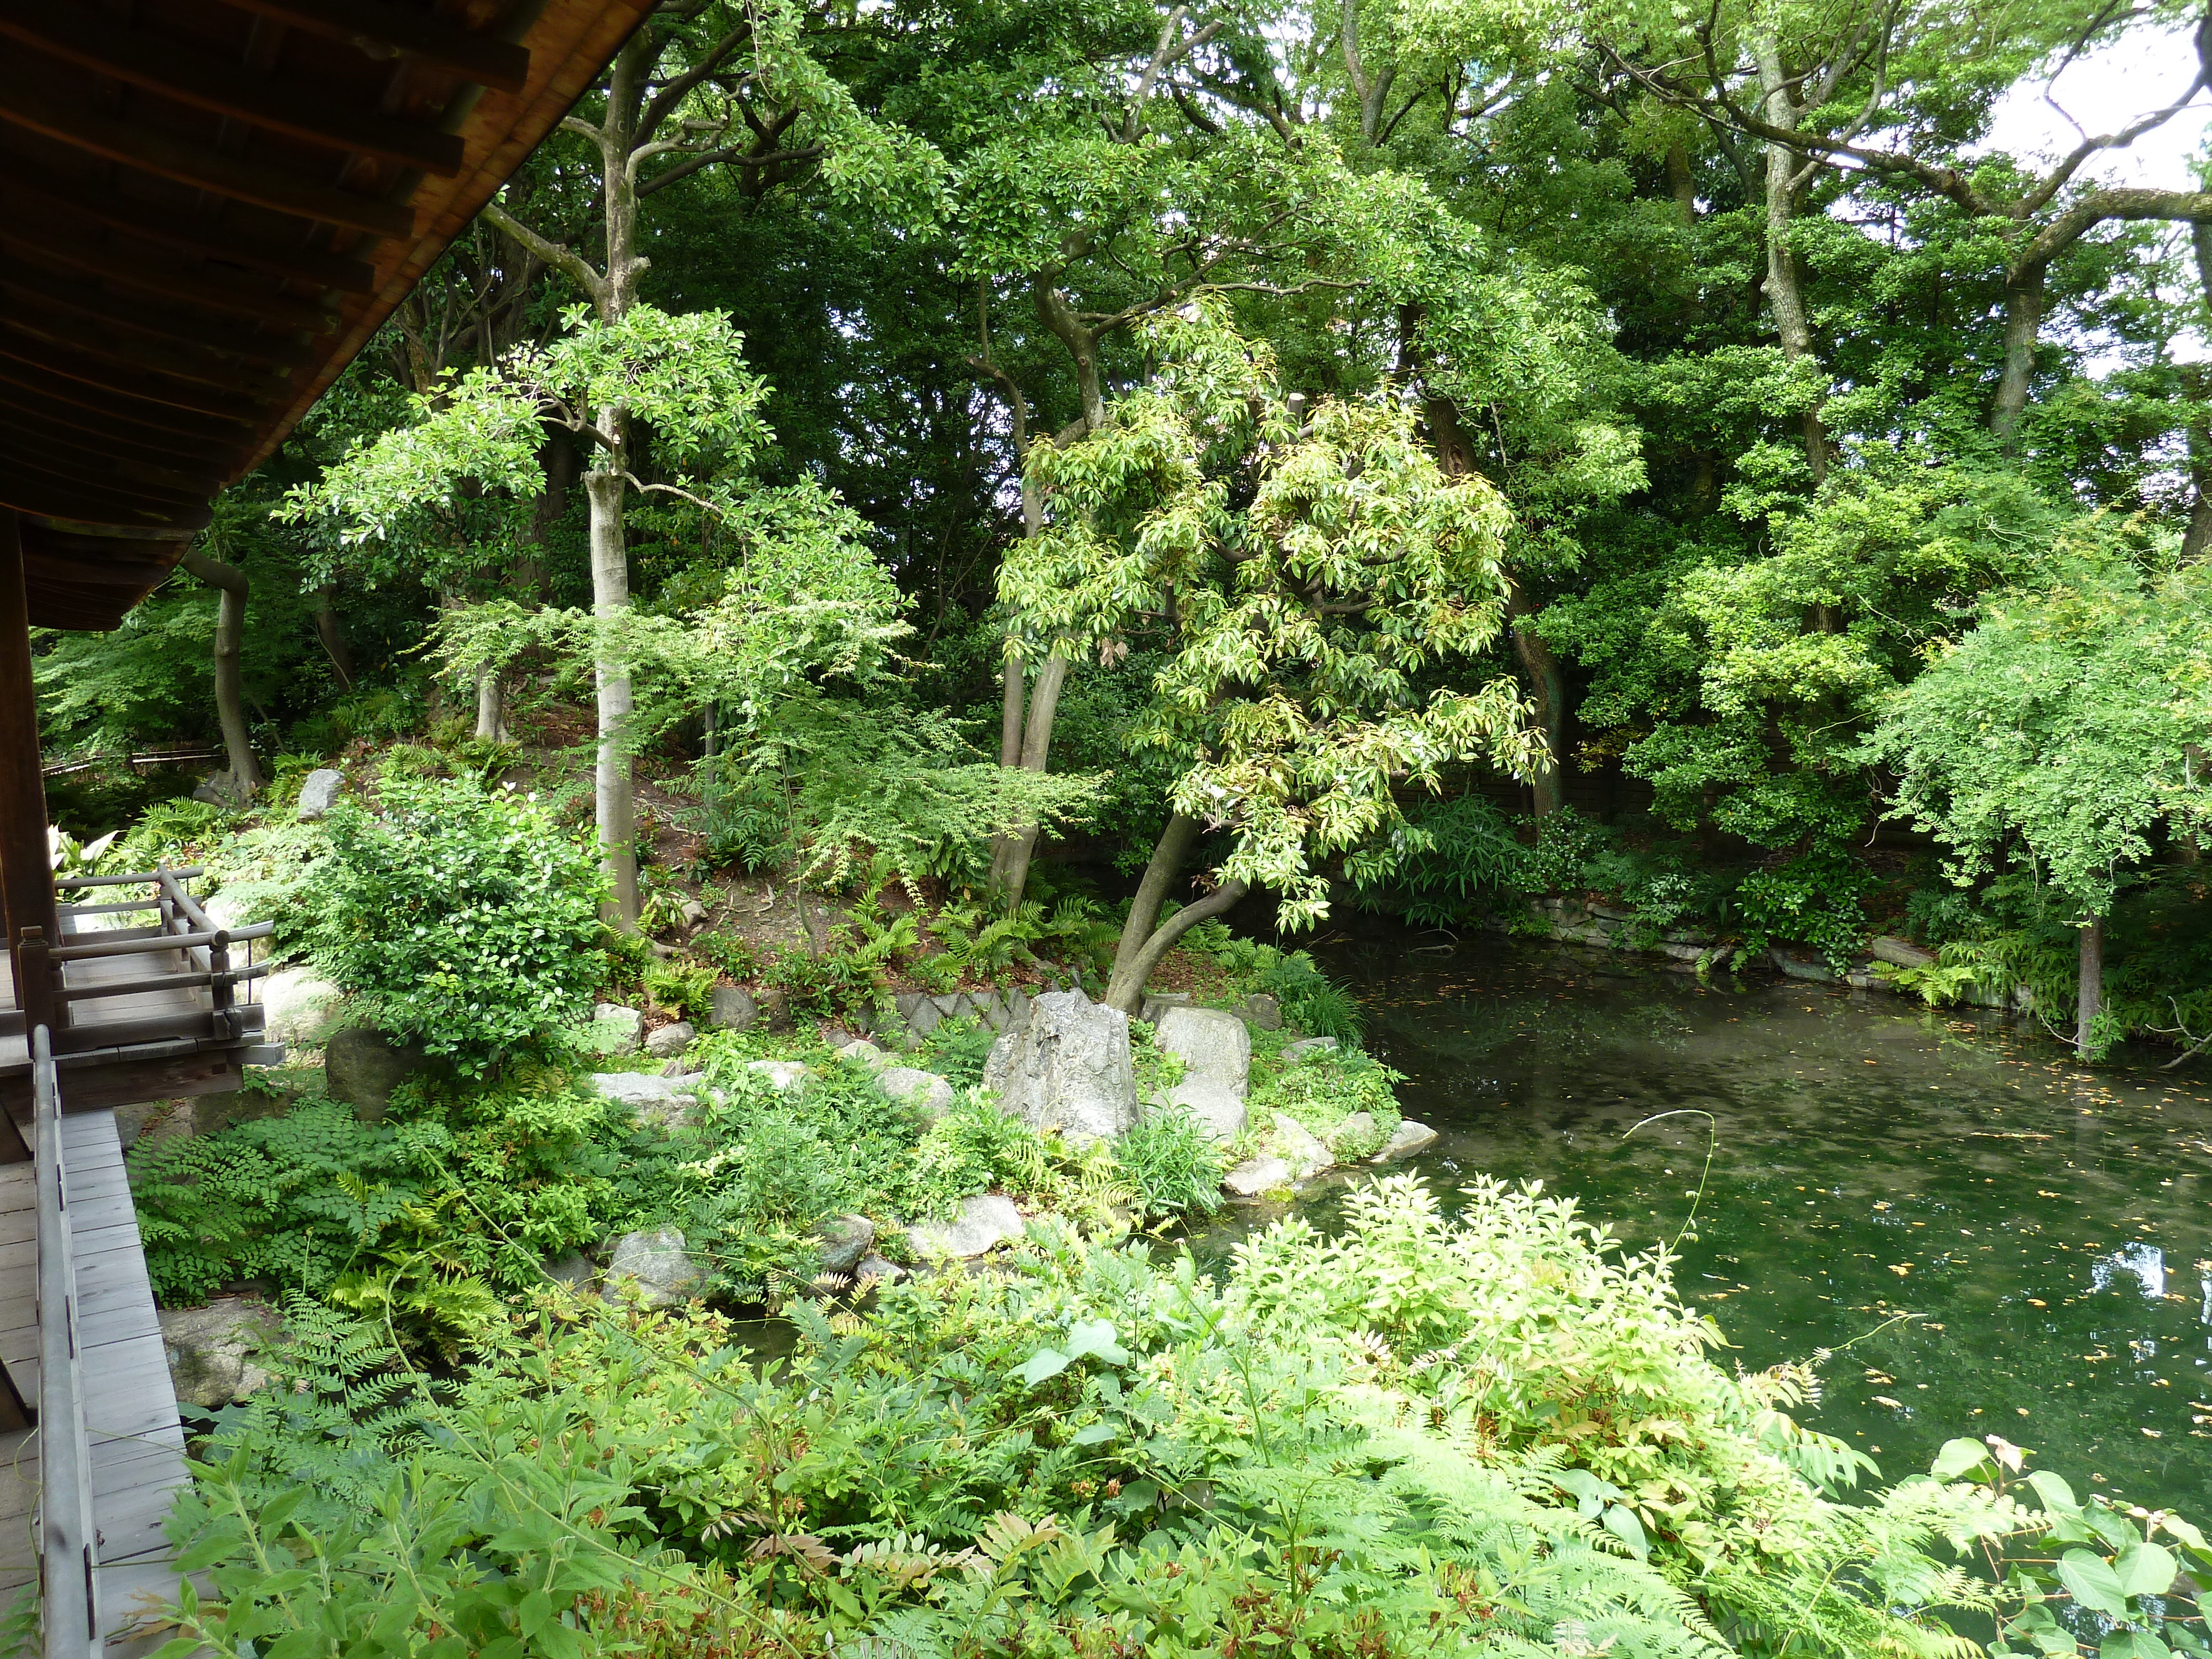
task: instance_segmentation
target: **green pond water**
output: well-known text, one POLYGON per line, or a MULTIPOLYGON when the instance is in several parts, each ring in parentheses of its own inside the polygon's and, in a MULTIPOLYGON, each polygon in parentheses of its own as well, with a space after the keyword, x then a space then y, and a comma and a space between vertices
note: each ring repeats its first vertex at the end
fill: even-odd
MULTIPOLYGON (((2074 1066, 2059 1046, 1998 1022, 1926 1014, 1901 999, 1808 985, 1714 985, 1601 952, 1482 939, 1437 951, 1405 939, 1328 943, 1316 951, 1363 1000, 1370 1051, 1407 1075, 1401 1099, 1442 1139, 1409 1166, 1449 1192, 1475 1172, 1545 1182, 1638 1249, 1681 1237, 1678 1282, 1686 1299, 1714 1316, 1747 1368, 1827 1351, 1825 1399, 1806 1420, 1869 1451, 1890 1480, 1923 1468, 1948 1437, 1998 1432, 2081 1486, 2212 1516, 2212 1055, 2163 1073, 2170 1052, 2095 1070, 2074 1066)), ((1244 1207, 1194 1242, 1201 1257, 1218 1261, 1237 1237, 1279 1210, 1244 1207)), ((1331 1197, 1305 1203, 1325 1228, 1331 1197)))

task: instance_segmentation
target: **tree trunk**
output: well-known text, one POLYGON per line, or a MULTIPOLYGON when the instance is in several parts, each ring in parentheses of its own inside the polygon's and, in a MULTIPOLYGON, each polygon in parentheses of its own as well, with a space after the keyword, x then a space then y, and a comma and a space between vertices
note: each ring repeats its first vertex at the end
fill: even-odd
POLYGON ((1125 925, 1103 1004, 1134 1017, 1141 1009, 1145 985, 1164 956, 1193 927, 1230 909, 1249 891, 1249 884, 1242 880, 1229 881, 1160 923, 1155 921, 1195 839, 1196 824, 1183 814, 1171 817, 1152 857, 1125 925))
POLYGON ((311 598, 313 621, 320 641, 343 690, 349 692, 355 684, 356 669, 335 609, 335 586, 325 585, 313 590, 311 598))
POLYGON ((1532 614, 1517 579, 1508 577, 1507 622, 1516 659, 1530 684, 1539 727, 1546 736, 1546 757, 1530 774, 1534 816, 1540 818, 1556 813, 1565 805, 1561 781, 1565 750, 1566 695, 1565 676, 1553 649, 1533 629, 1516 625, 1532 614))
POLYGON ((2080 929, 2077 1006, 2076 1056, 2085 1061, 2092 1059, 2092 1027, 2101 1010, 2104 947, 2104 917, 2094 915, 2080 929))
MULTIPOLYGON (((1790 245, 1790 233, 1795 216, 1801 160, 1796 152, 1781 143, 1766 144, 1765 189, 1765 225, 1767 257, 1765 290, 1786 360, 1793 363, 1813 355, 1813 341, 1802 291, 1802 269, 1790 245)), ((1772 35, 1765 35, 1755 42, 1765 118, 1770 125, 1795 131, 1798 115, 1772 35)), ((1814 484, 1825 479, 1827 465, 1827 440, 1825 426, 1817 410, 1808 410, 1803 417, 1806 452, 1814 484)))
POLYGON ((1196 821, 1178 811, 1170 817, 1144 873, 1125 921, 1109 979, 1109 988, 1122 982, 1155 927, 1158 914, 1196 839, 1196 821))
POLYGON ((1668 145, 1664 156, 1665 174, 1668 190, 1686 228, 1694 228, 1698 222, 1696 190, 1686 146, 1679 140, 1668 145))
POLYGON ((192 548, 181 561, 190 574, 219 591, 219 611, 213 647, 213 663, 216 704, 229 766, 226 792, 242 806, 264 782, 252 754, 245 713, 240 656, 249 589, 246 575, 240 568, 192 548))
MULTIPOLYGON (((633 704, 633 690, 627 665, 610 641, 601 640, 595 665, 598 733, 595 780, 596 826, 611 889, 606 920, 625 932, 635 932, 640 910, 632 760, 624 745, 633 704)), ((627 557, 623 511, 624 480, 618 471, 593 470, 584 479, 590 512, 590 542, 594 614, 604 624, 617 618, 629 605, 627 557)), ((619 409, 601 412, 602 430, 612 421, 619 432, 619 409)))
POLYGON ((477 715, 474 736, 480 740, 504 742, 510 740, 511 732, 505 720, 502 678, 499 668, 487 665, 478 670, 477 680, 477 715))
POLYGON ((2045 270, 2040 265, 2009 276, 2005 287, 2002 372, 1992 408, 1990 431, 2009 449, 2015 446, 2017 424, 2024 412, 2033 373, 2045 301, 2045 270))
POLYGON ((1006 656, 1003 679, 1001 742, 1000 765, 1010 769, 1019 766, 1022 757, 1025 695, 1025 669, 1022 658, 1011 653, 1006 656))
MULTIPOLYGON (((1040 669, 1028 700, 1028 708, 1020 754, 1020 767, 1036 774, 1047 770, 1051 736, 1058 701, 1072 662, 1063 652, 1054 651, 1040 669)), ((994 849, 989 888, 1000 896, 1009 912, 1020 902, 1040 827, 1030 823, 1000 839, 994 849)))

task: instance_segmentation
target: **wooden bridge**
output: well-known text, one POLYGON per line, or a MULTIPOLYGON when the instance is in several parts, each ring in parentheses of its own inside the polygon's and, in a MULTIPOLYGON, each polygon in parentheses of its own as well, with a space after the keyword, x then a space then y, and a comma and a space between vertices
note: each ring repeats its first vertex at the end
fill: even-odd
POLYGON ((282 1051, 261 1045, 262 1011, 250 994, 266 966, 251 959, 269 924, 228 930, 208 915, 189 890, 197 868, 63 879, 56 886, 82 901, 57 904, 60 943, 30 938, 17 951, 26 989, 0 1006, 0 1274, 17 1289, 0 1302, 0 1598, 43 1583, 47 1618, 78 1654, 113 1636, 126 1648, 158 1644, 157 1630, 130 1642, 143 1610, 175 1590, 163 1522, 185 1472, 183 1435, 124 1164, 115 1105, 237 1087, 243 1066, 278 1060, 282 1051))
MULTIPOLYGON (((49 852, 31 629, 110 629, 189 559, 217 492, 260 466, 653 10, 657 0, 168 0, 156 8, 63 3, 0 5, 0 904, 12 987, 0 1009, 0 1589, 40 1582, 44 1654, 84 1659, 130 1636, 131 1601, 141 1589, 164 1588, 161 1518, 184 1474, 180 1432, 112 1115, 115 1106, 234 1087, 259 1045, 249 929, 216 927, 191 896, 187 870, 55 884, 49 852)), ((234 688, 246 579, 210 562, 223 585, 215 667, 218 694, 234 688)), ((226 749, 244 751, 243 716, 226 717, 226 749)))

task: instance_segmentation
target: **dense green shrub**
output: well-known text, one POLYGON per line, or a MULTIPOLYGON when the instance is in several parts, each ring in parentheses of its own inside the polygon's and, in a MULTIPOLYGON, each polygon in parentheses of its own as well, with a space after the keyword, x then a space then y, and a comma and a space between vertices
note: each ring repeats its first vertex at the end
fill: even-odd
POLYGON ((597 915, 605 888, 594 852, 558 826, 535 797, 449 780, 387 781, 374 810, 343 800, 329 815, 330 860, 318 869, 312 896, 320 915, 313 937, 315 959, 336 981, 362 995, 379 1025, 476 1074, 515 1048, 543 1048, 585 1008, 605 971, 597 915))
POLYGON ((1404 1078, 1358 1050, 1340 1047, 1337 1050, 1317 1052, 1257 1083, 1251 1094, 1253 1109, 1285 1111, 1334 1149, 1341 1161, 1350 1162, 1380 1151, 1402 1119, 1392 1086, 1404 1078), (1347 1140, 1340 1128, 1346 1118, 1362 1113, 1370 1115, 1375 1127, 1364 1136, 1347 1140))
POLYGON ((442 1632, 468 1650, 574 1659, 593 1651, 1091 1656, 1302 1654, 1318 1659, 1485 1654, 1949 1658, 1997 1620, 2009 1650, 2061 1650, 2047 1596, 2064 1590, 2103 1617, 2106 1652, 2198 1649, 2188 1602, 2163 1599, 2177 1571, 2212 1583, 2212 1555, 2187 1522, 2077 1500, 2001 1441, 1951 1443, 1929 1475, 1842 1502, 1866 1460, 1793 1420, 1811 1380, 1794 1367, 1747 1375, 1712 1363, 1720 1332, 1678 1301, 1664 1256, 1626 1255, 1565 1201, 1480 1182, 1452 1218, 1417 1181, 1398 1176, 1352 1196, 1340 1240, 1290 1218, 1242 1246, 1225 1283, 1046 1229, 992 1275, 943 1274, 888 1290, 868 1316, 794 1310, 803 1338, 786 1367, 759 1370, 719 1317, 615 1312, 554 1295, 507 1330, 492 1364, 403 1413, 347 1343, 320 1334, 304 1370, 232 1416, 175 1524, 216 1590, 183 1604, 182 1638, 227 1654, 288 1651, 425 1652, 442 1632), (360 1389, 379 1427, 365 1431, 336 1407, 360 1389))

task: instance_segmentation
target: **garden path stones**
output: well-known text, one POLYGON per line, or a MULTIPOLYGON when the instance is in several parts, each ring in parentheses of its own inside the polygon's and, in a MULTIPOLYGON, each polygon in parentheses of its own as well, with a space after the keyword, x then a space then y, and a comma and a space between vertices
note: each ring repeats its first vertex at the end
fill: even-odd
POLYGON ((1382 1150, 1368 1161, 1373 1164, 1384 1164, 1399 1161, 1423 1151, 1439 1139, 1437 1132, 1422 1123, 1408 1119, 1402 1120, 1382 1150))
POLYGON ((637 1053, 641 1044, 643 1017, 640 1012, 617 1004, 597 1004, 593 1009, 591 1040, 594 1051, 605 1056, 637 1053))
POLYGON ((402 1044, 370 1028, 353 1025, 331 1033, 325 1046, 325 1087, 331 1097, 351 1107, 362 1121, 380 1121, 384 1116, 392 1094, 398 1086, 427 1068, 428 1060, 419 1048, 402 1044))
POLYGON ((829 1218, 817 1229, 821 1270, 828 1273, 843 1274, 851 1273, 869 1253, 876 1235, 875 1224, 864 1215, 851 1214, 829 1218))
POLYGON ((1037 996, 1024 1026, 998 1037, 986 1063, 983 1085, 999 1094, 1003 1110, 1040 1130, 1058 1129, 1072 1145, 1120 1137, 1134 1126, 1138 1113, 1127 1017, 1118 1011, 1093 1003, 1079 990, 1037 996))
POLYGON ((206 1306, 160 1310, 158 1316, 165 1352, 177 1398, 210 1411, 246 1398, 268 1382, 268 1373, 255 1360, 262 1346, 274 1342, 282 1332, 282 1320, 276 1311, 258 1297, 235 1296, 215 1297, 206 1306))
POLYGON ((955 1093, 949 1080, 935 1073, 911 1067, 886 1067, 878 1072, 877 1085, 888 1097, 905 1103, 927 1122, 933 1124, 951 1109, 955 1093))
POLYGON ((702 1276, 686 1249, 685 1236, 679 1229, 664 1228, 625 1234, 617 1242, 605 1278, 604 1297, 614 1301, 634 1288, 637 1299, 647 1308, 659 1308, 681 1301, 700 1286, 702 1276))
POLYGON ((657 1029, 644 1038, 644 1050, 649 1055, 665 1060, 672 1059, 684 1053, 696 1036, 696 1028, 688 1021, 679 1020, 657 1029))
POLYGON ((713 989, 709 1022, 714 1028, 739 1031, 750 1029, 759 1017, 758 1007, 751 995, 740 987, 718 986, 713 989))
POLYGON ((606 1098, 633 1107, 640 1121, 673 1130, 685 1124, 703 1094, 703 1076, 696 1073, 672 1076, 633 1073, 594 1073, 589 1080, 595 1091, 606 1098))
POLYGON ((1166 1095, 1166 1104, 1182 1106, 1222 1143, 1233 1139, 1246 1126, 1251 1039, 1244 1022, 1229 1012, 1180 1006, 1164 1009, 1158 1022, 1156 1041, 1158 1047, 1183 1059, 1184 1078, 1166 1095))
POLYGON ((1248 1160, 1228 1171, 1223 1181, 1224 1188, 1238 1196, 1252 1197, 1291 1185, 1295 1176, 1291 1167, 1282 1158, 1262 1156, 1248 1160))
POLYGON ((296 817, 300 822, 313 822, 325 817, 336 802, 343 787, 343 775, 337 769, 325 768, 312 771, 303 781, 296 804, 296 817))
POLYGON ((343 993, 332 982, 305 967, 289 967, 274 970, 261 981, 258 998, 264 1010, 264 1037, 270 1042, 310 1046, 322 1046, 335 1024, 343 993))
POLYGON ((1301 1063, 1324 1053, 1335 1053, 1340 1046, 1337 1038, 1327 1036, 1309 1037, 1289 1044, 1282 1052, 1281 1058, 1285 1064, 1301 1063))
POLYGON ((1000 1244, 1024 1237, 1024 1222, 1012 1200, 995 1194, 986 1194, 963 1200, 954 1220, 916 1223, 908 1229, 909 1243, 921 1256, 965 1258, 981 1255, 1000 1244))

